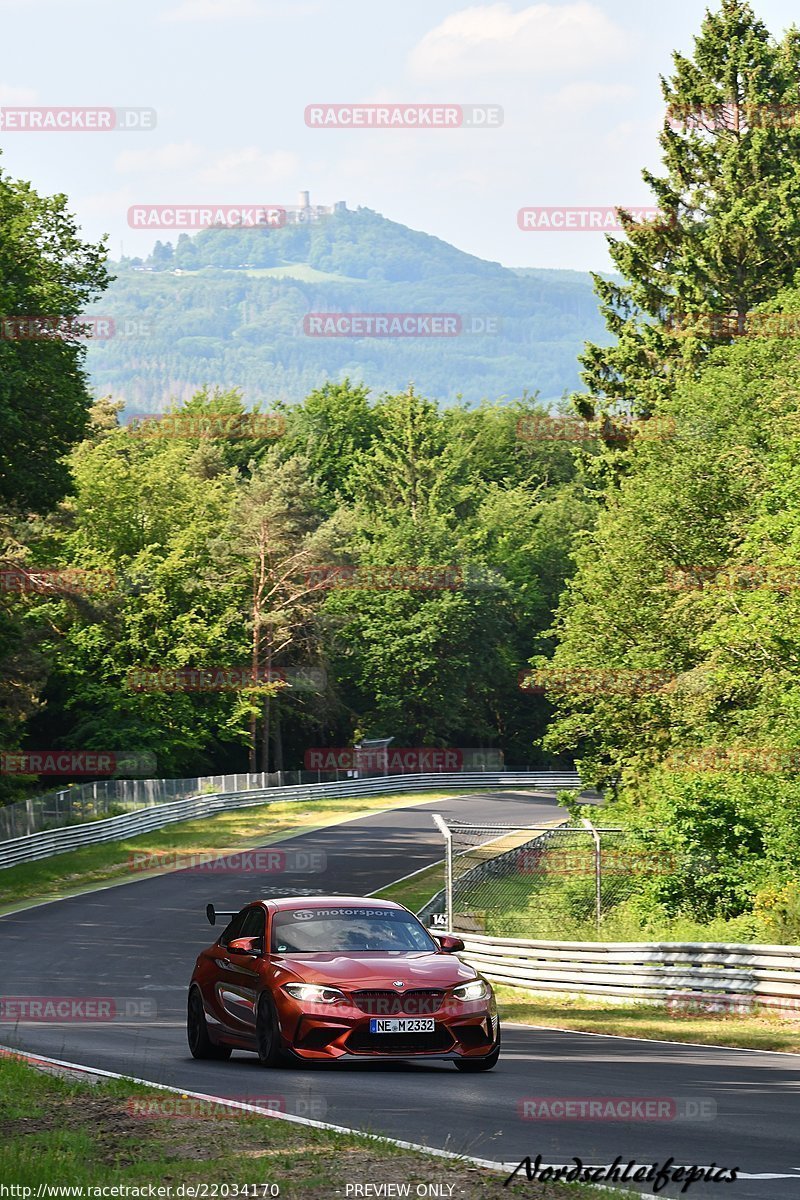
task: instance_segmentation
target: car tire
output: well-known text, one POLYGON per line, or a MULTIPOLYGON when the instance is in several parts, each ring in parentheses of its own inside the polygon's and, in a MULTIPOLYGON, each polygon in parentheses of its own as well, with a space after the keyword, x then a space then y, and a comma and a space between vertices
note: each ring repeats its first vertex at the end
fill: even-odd
POLYGON ((281 1043, 277 1012, 271 996, 267 993, 262 993, 258 1005, 256 1023, 256 1038, 258 1058, 261 1065, 269 1068, 278 1066, 282 1060, 281 1043))
POLYGON ((232 1051, 230 1047, 217 1045, 211 1041, 206 1020, 201 993, 197 987, 193 987, 189 993, 187 1009, 187 1038, 191 1054, 196 1059, 226 1060, 230 1058, 232 1051))
POLYGON ((497 1037, 497 1041, 494 1049, 486 1056, 482 1058, 467 1058, 454 1060, 454 1064, 457 1070, 467 1073, 472 1073, 488 1071, 494 1068, 498 1061, 500 1053, 500 1028, 498 1023, 497 1037))

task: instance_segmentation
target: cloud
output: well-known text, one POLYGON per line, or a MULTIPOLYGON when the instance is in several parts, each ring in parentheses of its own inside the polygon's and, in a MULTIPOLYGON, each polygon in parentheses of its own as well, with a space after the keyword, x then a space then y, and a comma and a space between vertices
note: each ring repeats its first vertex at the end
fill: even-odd
POLYGON ((222 19, 251 19, 264 14, 256 0, 184 0, 178 7, 165 11, 161 16, 162 20, 172 22, 187 22, 210 21, 222 19))
POLYGON ((134 173, 142 174, 152 171, 162 172, 166 171, 183 170, 201 162, 205 154, 203 148, 189 141, 179 143, 171 143, 155 148, 125 151, 116 156, 114 163, 115 169, 121 174, 134 173))
POLYGON ((600 107, 601 105, 630 100, 637 95, 636 89, 630 85, 621 83, 606 84, 588 81, 584 81, 567 85, 556 92, 552 98, 553 104, 566 112, 579 112, 600 107))
POLYGON ((511 72, 543 72, 554 73, 581 69, 598 62, 604 64, 629 52, 630 38, 598 8, 587 0, 562 5, 541 3, 516 11, 506 2, 471 7, 452 14, 425 35, 411 53, 409 64, 415 75, 428 79, 447 78, 470 78, 480 74, 498 74, 505 77, 511 72))
MULTIPOLYGON (((245 185, 258 187, 263 197, 263 189, 290 179, 299 169, 299 159, 294 153, 279 150, 271 153, 266 153, 256 147, 252 146, 229 152, 212 161, 207 168, 199 172, 198 176, 204 183, 245 185)), ((270 196, 264 202, 279 203, 278 197, 270 196)))
POLYGON ((89 218, 103 221, 106 228, 114 227, 119 224, 120 213, 124 216, 129 206, 136 200, 125 187, 117 190, 110 190, 85 194, 81 196, 76 208, 79 212, 82 222, 89 218))
MULTIPOLYGON (((141 177, 170 175, 174 179, 180 173, 181 182, 196 188, 200 185, 211 185, 215 187, 252 187, 263 197, 264 188, 277 187, 281 182, 291 178, 299 169, 301 163, 295 154, 282 149, 268 153, 254 145, 219 152, 190 141, 165 144, 160 147, 127 150, 118 154, 113 163, 118 174, 141 177)), ((276 194, 268 198, 268 202, 278 203, 280 199, 276 194)), ((206 192, 202 186, 201 199, 206 192)))
POLYGON ((320 6, 317 0, 305 3, 300 0, 240 0, 184 0, 176 8, 165 10, 160 17, 162 21, 174 23, 190 23, 226 20, 227 21, 251 20, 267 17, 273 18, 285 15, 298 16, 307 16, 319 10, 320 6))
POLYGON ((23 87, 16 87, 8 85, 0 84, 0 104, 13 106, 18 105, 22 106, 31 104, 37 99, 37 94, 34 89, 23 87))

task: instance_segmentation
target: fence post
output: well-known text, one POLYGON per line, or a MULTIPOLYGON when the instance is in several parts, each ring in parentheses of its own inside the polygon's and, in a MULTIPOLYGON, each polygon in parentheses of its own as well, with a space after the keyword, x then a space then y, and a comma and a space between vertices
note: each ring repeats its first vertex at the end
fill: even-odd
POLYGON ((595 912, 598 931, 601 923, 602 890, 601 841, 599 833, 588 819, 589 818, 581 818, 584 826, 592 833, 595 849, 595 912))
POLYGON ((433 820, 437 827, 444 837, 445 843, 445 907, 447 927, 449 932, 454 932, 453 925, 453 867, 452 834, 441 814, 432 814, 433 820))

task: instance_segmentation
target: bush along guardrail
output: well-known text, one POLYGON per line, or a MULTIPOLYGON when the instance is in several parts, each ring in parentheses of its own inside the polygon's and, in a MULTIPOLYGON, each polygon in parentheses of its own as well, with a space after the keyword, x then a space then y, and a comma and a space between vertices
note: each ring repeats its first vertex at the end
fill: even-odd
POLYGON ((461 956, 490 980, 545 995, 578 993, 584 997, 665 1004, 676 1016, 702 1012, 751 1012, 760 1005, 800 1016, 800 946, 706 943, 603 943, 565 942, 489 937, 468 933, 457 933, 466 945, 461 956))
POLYGON ((180 822, 236 809, 286 801, 309 801, 326 798, 341 798, 456 788, 497 788, 522 787, 551 791, 581 786, 575 772, 479 772, 475 773, 436 773, 421 775, 392 775, 319 784, 306 784, 195 796, 145 808, 106 819, 32 834, 0 842, 0 869, 64 853, 83 846, 121 840, 180 822))

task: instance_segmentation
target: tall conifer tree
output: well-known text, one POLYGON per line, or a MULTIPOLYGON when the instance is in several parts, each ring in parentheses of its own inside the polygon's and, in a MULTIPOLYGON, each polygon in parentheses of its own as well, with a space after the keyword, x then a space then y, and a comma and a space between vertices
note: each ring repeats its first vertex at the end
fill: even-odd
POLYGON ((660 139, 666 173, 660 177, 644 170, 643 177, 655 194, 662 217, 641 223, 622 213, 626 239, 609 239, 612 259, 625 281, 620 283, 594 275, 607 327, 618 339, 611 347, 588 344, 581 359, 587 392, 573 398, 578 410, 585 418, 625 411, 647 416, 656 411, 678 366, 700 362, 711 346, 743 329, 746 314, 792 281, 800 263, 800 31, 793 27, 776 43, 747 0, 723 0, 720 10, 706 13, 692 59, 675 52, 673 76, 660 82, 667 109, 660 139))

